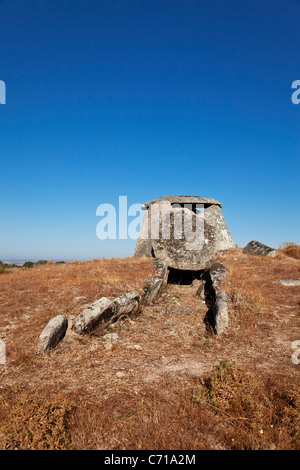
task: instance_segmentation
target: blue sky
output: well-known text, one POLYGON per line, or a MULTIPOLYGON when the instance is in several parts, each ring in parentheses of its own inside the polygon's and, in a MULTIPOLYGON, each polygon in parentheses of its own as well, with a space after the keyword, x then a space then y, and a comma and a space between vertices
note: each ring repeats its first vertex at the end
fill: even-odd
POLYGON ((253 238, 276 248, 283 241, 299 241, 299 188, 300 106, 292 103, 292 81, 300 79, 299 33, 300 5, 299 0, 230 0, 139 1, 127 0, 1 0, 0 5, 0 79, 6 83, 6 105, 0 105, 0 157, 1 161, 0 236, 0 259, 14 258, 81 259, 132 255, 136 243, 132 240, 99 240, 96 236, 96 208, 103 203, 118 205, 119 195, 128 195, 128 204, 141 203, 163 195, 182 194, 212 197, 222 202, 224 215, 235 242, 242 247, 253 238))

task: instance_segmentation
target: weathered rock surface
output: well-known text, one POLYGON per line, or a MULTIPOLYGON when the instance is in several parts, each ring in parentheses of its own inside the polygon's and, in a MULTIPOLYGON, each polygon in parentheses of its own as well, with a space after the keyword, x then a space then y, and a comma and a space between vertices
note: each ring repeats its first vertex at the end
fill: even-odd
POLYGON ((168 273, 167 272, 167 268, 168 268, 165 262, 157 259, 153 259, 152 262, 154 269, 155 276, 164 279, 166 279, 168 273))
MULTIPOLYGON (((152 245, 152 240, 154 236, 159 236, 160 226, 160 217, 159 213, 155 213, 158 206, 154 205, 154 207, 149 207, 146 211, 143 220, 140 233, 136 245, 135 249, 134 256, 142 256, 155 257, 152 245)), ((159 207, 163 210, 172 210, 171 202, 162 200, 159 207)))
POLYGON ((210 267, 209 270, 210 276, 215 287, 218 288, 226 276, 226 269, 224 265, 218 262, 214 262, 210 267))
POLYGON ((76 333, 81 334, 88 333, 98 327, 101 322, 114 322, 123 316, 131 314, 137 313, 140 307, 141 297, 138 292, 130 292, 116 298, 112 301, 104 297, 93 303, 82 311, 78 316, 73 326, 73 329, 76 333))
POLYGON ((216 334, 222 334, 228 326, 229 321, 228 310, 228 299, 226 291, 222 288, 222 284, 226 276, 226 267, 220 263, 214 262, 209 268, 204 271, 201 284, 196 294, 201 299, 205 301, 209 308, 208 315, 210 318, 213 328, 216 334))
POLYGON ((219 290, 222 283, 226 276, 226 269, 224 265, 218 262, 213 262, 203 273, 201 278, 200 285, 195 295, 199 297, 203 300, 208 300, 212 303, 214 303, 216 295, 216 291, 219 290))
POLYGON ((166 263, 160 260, 154 259, 153 262, 154 266, 155 276, 150 279, 144 289, 144 295, 143 293, 142 303, 146 305, 151 303, 155 301, 159 296, 163 287, 166 282, 168 275, 168 269, 166 263))
POLYGON ((221 210, 221 204, 217 201, 207 198, 202 198, 182 196, 172 196, 165 198, 160 198, 145 204, 146 211, 143 222, 140 235, 136 245, 135 256, 152 256, 160 260, 165 261, 169 268, 188 270, 198 270, 205 269, 211 262, 217 252, 233 248, 236 246, 229 231, 221 210), (200 212, 193 208, 197 201, 206 199, 206 203, 202 203, 205 209, 200 212), (190 204, 191 208, 181 207, 186 200, 196 200, 190 204), (180 207, 174 207, 174 203, 180 207))
POLYGON ((141 297, 138 292, 130 292, 115 298, 112 302, 112 314, 110 318, 110 322, 114 322, 120 318, 125 316, 130 315, 137 313, 140 309, 141 297))
POLYGON ((103 336, 103 340, 109 342, 114 343, 112 342, 117 342, 118 340, 118 334, 116 333, 108 333, 103 336))
POLYGON ((248 254, 253 254, 263 256, 275 257, 278 251, 257 241, 253 240, 252 240, 245 247, 244 246, 243 253, 248 254))
POLYGON ((143 349, 141 345, 137 344, 128 344, 126 347, 126 349, 132 349, 137 351, 141 351, 143 349))
POLYGON ((143 299, 143 303, 146 305, 155 301, 159 296, 162 288, 164 284, 163 279, 154 277, 149 280, 149 281, 145 287, 144 292, 143 299))
POLYGON ((65 315, 58 315, 50 320, 42 332, 39 338, 38 348, 39 352, 41 352, 55 348, 58 344, 65 336, 68 325, 68 321, 65 315))
POLYGON ((282 280, 278 280, 278 282, 284 286, 300 286, 300 280, 294 280, 290 279, 286 280, 280 279, 282 280))
POLYGON ((79 334, 88 333, 97 327, 103 319, 110 317, 112 308, 111 306, 112 302, 108 298, 104 297, 93 303, 82 311, 77 317, 75 322, 73 326, 74 331, 79 334))
POLYGON ((216 291, 216 299, 214 304, 212 308, 212 313, 214 321, 214 328, 216 333, 219 334, 223 333, 228 326, 229 317, 228 316, 228 302, 226 290, 216 291))
POLYGON ((208 207, 211 205, 217 205, 221 207, 222 207, 221 203, 215 199, 199 196, 174 195, 170 195, 172 196, 165 196, 157 198, 144 204, 142 208, 146 209, 147 208, 154 204, 165 202, 167 202, 171 204, 194 204, 203 205, 204 207, 208 207))

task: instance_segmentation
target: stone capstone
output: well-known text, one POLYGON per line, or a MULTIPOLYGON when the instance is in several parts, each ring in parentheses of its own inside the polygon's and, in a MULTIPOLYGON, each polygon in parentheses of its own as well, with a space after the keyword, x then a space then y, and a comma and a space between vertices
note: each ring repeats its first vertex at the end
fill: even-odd
POLYGON ((152 205, 161 203, 166 202, 172 204, 184 204, 203 205, 203 207, 208 207, 211 205, 217 205, 222 207, 221 203, 215 199, 199 196, 174 195, 166 196, 160 197, 148 202, 143 204, 142 209, 146 209, 152 205))
POLYGON ((145 214, 141 230, 140 236, 137 242, 135 253, 136 256, 152 256, 165 262, 169 268, 188 270, 198 270, 205 269, 211 262, 214 256, 217 252, 233 248, 236 246, 228 229, 219 205, 211 205, 205 210, 198 212, 194 212, 187 208, 173 208, 167 200, 160 204, 160 209, 156 208, 156 204, 152 204, 145 214))

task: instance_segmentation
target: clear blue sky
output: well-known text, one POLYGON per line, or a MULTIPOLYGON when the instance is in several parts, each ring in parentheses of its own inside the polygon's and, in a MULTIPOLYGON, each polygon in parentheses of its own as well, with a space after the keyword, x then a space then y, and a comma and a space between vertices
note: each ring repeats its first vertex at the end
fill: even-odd
POLYGON ((224 215, 234 240, 242 247, 253 238, 276 248, 283 241, 300 241, 299 206, 300 105, 291 104, 292 82, 300 79, 300 2, 296 0, 139 0, 1 0, 0 5, 0 78, 7 86, 7 105, 0 105, 1 199, 0 259, 14 258, 81 259, 132 255, 136 243, 131 240, 100 241, 96 236, 96 207, 103 203, 117 204, 119 195, 128 195, 128 204, 141 203, 160 196, 172 194, 202 195, 222 201, 224 215))

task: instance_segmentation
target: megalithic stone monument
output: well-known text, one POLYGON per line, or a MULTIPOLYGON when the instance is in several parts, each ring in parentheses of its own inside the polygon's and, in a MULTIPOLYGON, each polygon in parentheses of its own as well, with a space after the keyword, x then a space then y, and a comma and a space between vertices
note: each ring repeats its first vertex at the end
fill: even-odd
POLYGON ((164 261, 169 268, 184 270, 201 270, 206 268, 211 262, 216 253, 236 247, 225 221, 221 208, 221 203, 211 198, 195 196, 173 196, 160 197, 144 204, 141 208, 146 211, 144 217, 140 233, 135 250, 135 256, 149 256, 164 261))

